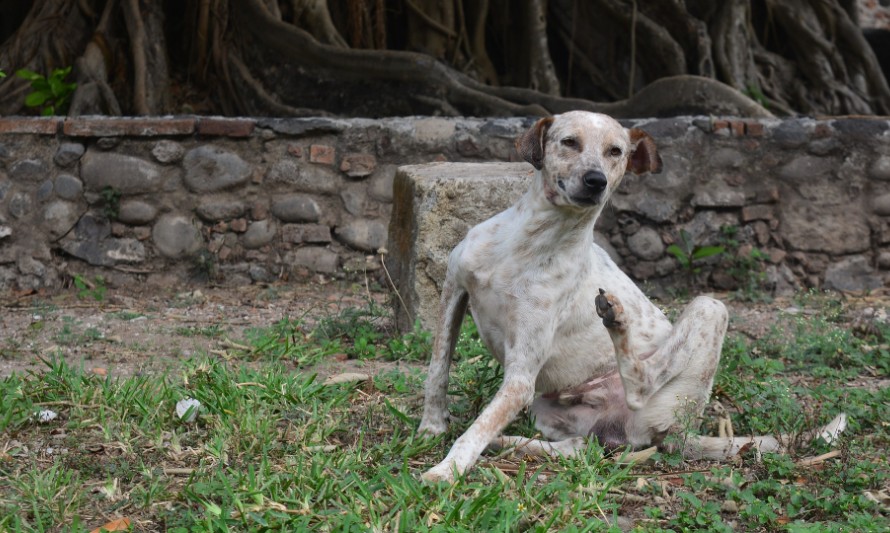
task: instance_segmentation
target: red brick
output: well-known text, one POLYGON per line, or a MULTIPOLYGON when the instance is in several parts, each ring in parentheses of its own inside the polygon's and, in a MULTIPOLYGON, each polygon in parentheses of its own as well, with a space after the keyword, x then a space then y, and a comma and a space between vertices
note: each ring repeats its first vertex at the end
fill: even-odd
POLYGON ((139 226, 134 228, 134 234, 137 240, 143 241, 147 239, 151 236, 151 228, 148 226, 139 226))
POLYGON ((139 117, 127 118, 117 117, 113 118, 99 117, 85 118, 80 117, 64 119, 63 134, 70 136, 93 137, 136 136, 147 137, 165 135, 189 135, 195 132, 195 118, 152 117, 148 118, 139 117))
POLYGON ((336 151, 334 147, 326 145, 310 145, 310 162, 329 165, 333 165, 335 161, 336 151))
POLYGON ((196 126, 197 133, 201 135, 216 136, 241 137, 247 137, 251 135, 255 127, 255 121, 250 119, 238 118, 208 117, 206 118, 198 118, 196 126))
POLYGON ((54 135, 58 133, 60 125, 64 119, 61 117, 42 117, 38 118, 26 117, 10 117, 6 118, 0 118, 0 134, 5 133, 18 133, 31 134, 54 135))
POLYGON ((713 123, 713 133, 720 134, 727 134, 722 130, 729 130, 730 124, 728 121, 722 120, 715 120, 713 123))
POLYGON ((756 122, 750 122, 746 124, 746 135, 754 137, 760 137, 764 135, 764 128, 762 123, 756 122))
POLYGON ((741 121, 731 121, 730 126, 733 136, 743 136, 745 133, 745 123, 741 121))
POLYGON ((828 123, 822 122, 818 122, 814 128, 813 137, 816 138, 822 138, 829 137, 832 132, 831 128, 828 123))
POLYGON ((376 167, 377 163, 376 159, 372 154, 352 153, 344 156, 339 170, 344 172, 351 177, 364 177, 370 175, 376 167))
POLYGON ((243 218, 239 218, 231 221, 230 226, 231 230, 238 233, 244 233, 247 229, 247 220, 243 218))

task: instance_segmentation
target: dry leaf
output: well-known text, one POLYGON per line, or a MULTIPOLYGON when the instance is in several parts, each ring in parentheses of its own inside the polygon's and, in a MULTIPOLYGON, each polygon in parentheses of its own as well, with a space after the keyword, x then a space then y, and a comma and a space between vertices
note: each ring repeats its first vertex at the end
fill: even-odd
POLYGON ((619 464, 642 463, 648 461, 657 451, 657 447, 653 447, 629 453, 616 457, 615 462, 619 464))
POLYGON ((110 532, 119 531, 129 531, 131 523, 130 519, 126 518, 121 518, 116 520, 111 521, 91 531, 91 533, 100 533, 104 531, 110 532))
POLYGON ((99 376, 103 376, 103 377, 107 375, 107 369, 106 369, 102 367, 95 367, 91 369, 92 373, 99 376))
POLYGON ((331 385, 344 383, 359 382, 369 380, 370 376, 366 374, 348 372, 330 376, 322 383, 325 385, 331 385))

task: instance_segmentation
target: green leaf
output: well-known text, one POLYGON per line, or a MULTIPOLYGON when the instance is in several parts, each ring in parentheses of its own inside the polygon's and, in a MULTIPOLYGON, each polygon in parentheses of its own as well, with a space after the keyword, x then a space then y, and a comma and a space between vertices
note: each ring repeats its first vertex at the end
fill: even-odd
POLYGON ((688 268, 691 264, 691 259, 687 253, 676 244, 672 244, 665 250, 669 253, 675 256, 684 268, 688 268))
POLYGON ((33 92, 27 95, 25 99, 25 105, 29 107, 35 107, 43 105, 47 100, 49 95, 46 93, 37 91, 39 92, 33 92))
POLYGON ((701 247, 694 250, 691 257, 694 260, 702 259, 722 254, 725 250, 723 246, 704 246, 706 247, 701 247))
POLYGON ((20 69, 16 71, 16 75, 21 78, 31 81, 39 80, 44 78, 42 75, 30 70, 26 69, 20 69))

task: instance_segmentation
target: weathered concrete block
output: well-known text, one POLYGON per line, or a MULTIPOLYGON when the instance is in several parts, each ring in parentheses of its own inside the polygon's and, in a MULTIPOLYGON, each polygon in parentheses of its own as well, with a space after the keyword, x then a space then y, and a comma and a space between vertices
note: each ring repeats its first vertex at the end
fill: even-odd
POLYGON ((395 177, 393 189, 393 214, 390 222, 387 267, 407 308, 398 305, 397 324, 401 331, 409 331, 416 320, 420 320, 421 327, 430 331, 434 330, 438 312, 440 285, 444 278, 448 257, 452 249, 466 234, 470 228, 510 206, 524 193, 533 174, 533 168, 526 163, 432 163, 400 167, 395 177))

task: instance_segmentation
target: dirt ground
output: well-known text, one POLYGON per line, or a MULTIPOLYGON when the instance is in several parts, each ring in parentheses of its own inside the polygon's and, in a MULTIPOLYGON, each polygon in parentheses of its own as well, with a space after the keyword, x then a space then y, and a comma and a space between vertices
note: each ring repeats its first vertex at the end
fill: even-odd
MULTIPOLYGON (((53 294, 36 294, 0 299, 0 376, 43 369, 46 365, 39 359, 60 352, 68 364, 104 375, 130 376, 135 374, 174 371, 180 362, 195 354, 209 354, 243 340, 247 331, 253 328, 267 328, 284 319, 299 319, 308 334, 323 317, 335 316, 346 308, 366 308, 371 300, 385 307, 387 294, 369 291, 364 285, 324 280, 311 282, 233 287, 202 287, 185 290, 142 288, 122 290, 108 289, 97 300, 95 291, 74 288, 53 294)), ((331 362, 347 368, 350 363, 334 357, 331 362)))
MULTIPOLYGON (((153 288, 109 289, 98 297, 94 291, 73 288, 53 294, 8 295, 0 298, 0 376, 43 369, 46 365, 39 359, 60 352, 70 365, 80 365, 96 373, 122 376, 175 370, 180 361, 198 353, 212 354, 232 342, 242 341, 247 329, 268 327, 283 319, 300 319, 307 334, 323 318, 333 316, 350 307, 365 308, 371 299, 385 308, 389 294, 370 290, 362 283, 316 280, 294 283, 232 287, 205 287, 182 290, 153 288)), ((715 294, 730 307, 730 330, 739 331, 752 338, 763 336, 782 316, 814 313, 792 298, 780 298, 768 303, 737 302, 723 294, 715 294)), ((885 309, 890 305, 890 295, 882 292, 866 297, 843 297, 846 317, 851 323, 887 320, 885 309)), ((352 362, 334 356, 317 370, 321 374, 349 371, 352 362)), ((367 365, 388 363, 363 362, 365 373, 370 370, 367 365)), ((666 307, 679 305, 669 302, 666 307)))

